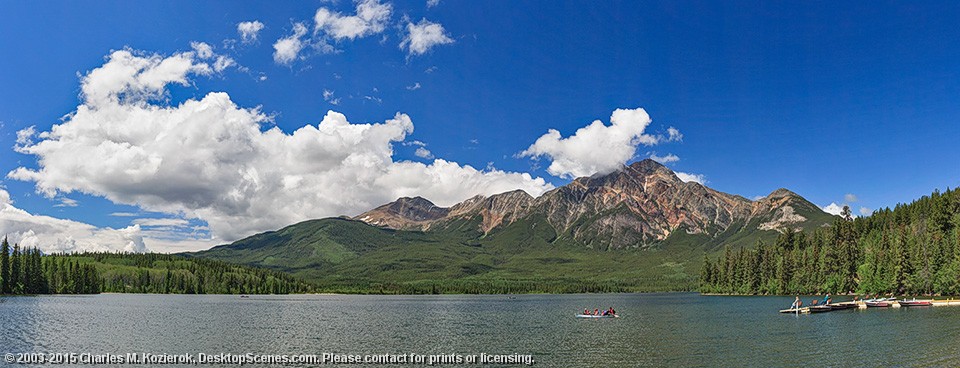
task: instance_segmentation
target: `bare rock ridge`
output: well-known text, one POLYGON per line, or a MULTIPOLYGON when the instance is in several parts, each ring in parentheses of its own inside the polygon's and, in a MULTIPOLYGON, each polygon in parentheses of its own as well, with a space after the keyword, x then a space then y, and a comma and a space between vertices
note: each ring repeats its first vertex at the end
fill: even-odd
POLYGON ((428 200, 418 196, 413 198, 405 197, 400 198, 396 201, 380 206, 357 217, 357 219, 373 225, 390 228, 403 229, 413 228, 427 225, 432 222, 444 218, 449 213, 449 209, 438 207, 428 200))
POLYGON ((695 182, 684 182, 670 169, 652 160, 646 159, 624 167, 612 173, 578 178, 537 198, 519 190, 489 196, 477 196, 448 208, 442 208, 421 197, 399 199, 362 214, 354 218, 372 225, 394 229, 427 231, 440 228, 459 220, 477 220, 477 231, 488 234, 513 224, 535 226, 535 219, 544 219, 560 237, 569 237, 586 245, 613 248, 651 245, 662 241, 679 231, 711 237, 737 232, 773 231, 786 227, 820 226, 830 217, 816 206, 789 190, 779 189, 756 201, 714 190, 695 182))

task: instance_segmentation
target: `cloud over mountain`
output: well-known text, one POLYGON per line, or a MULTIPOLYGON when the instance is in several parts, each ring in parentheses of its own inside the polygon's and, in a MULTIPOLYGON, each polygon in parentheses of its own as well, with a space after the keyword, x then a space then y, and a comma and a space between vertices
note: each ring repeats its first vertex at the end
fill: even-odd
POLYGON ((164 102, 168 84, 187 85, 191 77, 215 73, 209 64, 192 51, 164 57, 123 50, 112 53, 105 64, 87 73, 81 82, 82 102, 63 122, 36 136, 35 143, 26 138, 16 150, 37 158, 37 167, 19 167, 8 174, 9 178, 34 182, 38 192, 50 198, 75 191, 104 197, 115 203, 137 205, 143 209, 205 220, 216 238, 226 241, 307 219, 356 213, 403 196, 424 196, 441 205, 450 205, 478 194, 492 194, 519 188, 537 196, 553 186, 528 174, 489 169, 483 170, 438 158, 428 164, 393 160, 393 143, 403 141, 415 128, 409 115, 399 113, 379 123, 353 124, 343 114, 329 110, 318 125, 305 125, 288 134, 276 127, 264 129, 270 118, 257 109, 237 106, 226 92, 211 92, 198 99, 187 99, 176 105, 164 102))
POLYGON ((636 109, 617 109, 612 113, 609 126, 597 119, 588 125, 577 130, 572 136, 563 137, 559 131, 551 129, 528 148, 520 153, 519 156, 537 158, 544 157, 552 161, 547 170, 550 174, 565 178, 572 178, 597 174, 606 174, 618 169, 634 156, 637 148, 641 144, 649 146, 656 144, 660 139, 656 136, 644 132, 652 120, 643 108, 636 109))

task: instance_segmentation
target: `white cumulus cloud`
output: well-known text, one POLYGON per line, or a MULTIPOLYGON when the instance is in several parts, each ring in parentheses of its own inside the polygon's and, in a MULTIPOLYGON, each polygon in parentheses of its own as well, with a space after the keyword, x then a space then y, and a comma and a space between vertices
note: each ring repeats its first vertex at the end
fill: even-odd
POLYGON ((36 133, 35 126, 31 126, 17 131, 16 136, 17 136, 16 141, 17 146, 23 146, 32 144, 32 139, 36 133))
POLYGON ((352 40, 383 32, 389 22, 393 6, 389 3, 381 3, 377 0, 362 0, 357 3, 355 15, 345 15, 323 7, 318 9, 314 17, 316 33, 322 33, 336 40, 348 39, 352 40))
POLYGON ((142 226, 148 226, 155 227, 159 226, 176 227, 180 227, 188 225, 190 222, 184 219, 174 218, 140 218, 132 221, 134 224, 142 226))
POLYGON ((254 42, 258 39, 259 33, 265 26, 262 22, 258 21, 245 21, 237 24, 237 32, 240 34, 242 43, 250 43, 254 42))
POLYGON ((482 170, 438 158, 429 164, 393 160, 393 143, 403 142, 415 127, 410 117, 400 112, 380 123, 353 124, 343 114, 329 110, 318 125, 306 125, 287 133, 276 127, 265 129, 270 118, 257 109, 237 106, 226 92, 211 92, 199 99, 188 99, 175 105, 148 97, 163 95, 166 83, 185 83, 193 76, 209 73, 209 67, 194 55, 176 54, 165 58, 157 55, 137 56, 128 51, 113 52, 105 64, 82 78, 83 103, 50 130, 39 134, 39 142, 17 148, 22 153, 36 156, 38 168, 19 167, 8 174, 9 178, 33 182, 38 192, 50 198, 75 192, 104 197, 115 203, 137 206, 145 210, 206 221, 214 238, 227 241, 309 219, 345 214, 354 215, 402 196, 423 196, 440 205, 450 205, 478 194, 488 195, 520 188, 535 196, 554 187, 544 180, 526 174, 490 169, 482 170))
POLYGON ((679 157, 673 154, 668 154, 664 156, 659 156, 655 152, 650 153, 649 158, 662 164, 665 164, 677 162, 681 159, 679 157))
POLYGON ((571 136, 564 138, 558 130, 551 129, 528 148, 520 153, 520 157, 545 157, 553 161, 546 170, 552 175, 567 178, 572 178, 592 175, 597 173, 604 174, 617 170, 634 156, 638 144, 653 145, 659 141, 657 137, 643 133, 652 120, 643 108, 635 109, 618 109, 613 112, 610 119, 611 125, 606 125, 599 120, 579 129, 571 136))
POLYGON ((669 127, 667 130, 668 134, 667 140, 671 142, 682 141, 683 137, 683 134, 677 129, 673 127, 669 127))
POLYGON ((335 97, 335 92, 330 90, 324 89, 322 93, 323 99, 327 102, 333 105, 339 105, 342 99, 335 97))
POLYGON ((59 202, 59 203, 54 205, 54 207, 77 207, 79 204, 77 200, 62 196, 58 198, 59 202))
POLYGON ((854 194, 849 193, 844 195, 844 201, 851 203, 856 202, 858 201, 858 197, 854 194))
POLYGON ((423 147, 418 147, 415 151, 415 155, 422 158, 427 159, 432 159, 435 157, 434 156, 431 151, 423 147))
POLYGON ((706 177, 702 174, 694 174, 682 172, 675 172, 678 178, 685 182, 695 182, 705 186, 706 183, 706 177))
POLYGON ((125 49, 112 52, 108 63, 90 72, 82 78, 81 91, 86 106, 96 106, 118 103, 120 99, 138 101, 160 98, 166 91, 166 86, 170 84, 188 85, 187 74, 211 74, 213 69, 205 62, 196 62, 196 55, 192 52, 178 53, 165 58, 158 55, 137 55, 131 50, 125 49))
POLYGON ((288 65, 296 59, 301 51, 304 47, 304 41, 302 38, 307 34, 307 27, 301 23, 295 23, 292 34, 277 41, 273 44, 274 49, 273 58, 276 63, 284 65, 288 65))
POLYGON ((40 215, 34 215, 22 209, 15 207, 7 191, 0 188, 0 233, 8 236, 11 243, 19 244, 23 247, 37 248, 47 253, 85 251, 108 251, 143 252, 147 251, 139 226, 135 225, 121 229, 101 228, 88 224, 75 221, 40 215))
POLYGON ((832 202, 829 205, 822 207, 822 210, 827 213, 838 216, 842 214, 843 206, 832 202))
POLYGON ((208 59, 213 57, 214 53, 212 47, 208 44, 203 42, 199 42, 193 41, 195 42, 191 42, 191 48, 196 52, 196 56, 201 59, 208 59))
POLYGON ((423 19, 417 24, 411 22, 406 25, 407 32, 399 45, 402 50, 407 50, 409 56, 417 55, 421 55, 429 51, 434 46, 453 43, 455 41, 447 35, 442 25, 423 19))
POLYGON ((237 65, 235 61, 231 58, 227 56, 219 55, 214 63, 213 68, 217 73, 221 72, 229 67, 237 65))

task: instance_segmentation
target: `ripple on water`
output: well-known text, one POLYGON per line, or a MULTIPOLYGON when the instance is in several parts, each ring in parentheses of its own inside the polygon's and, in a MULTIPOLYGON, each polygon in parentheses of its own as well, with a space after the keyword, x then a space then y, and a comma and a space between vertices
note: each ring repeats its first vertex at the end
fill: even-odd
POLYGON ((947 307, 853 310, 813 315, 782 315, 775 312, 793 300, 787 297, 703 297, 693 293, 663 294, 519 295, 514 300, 503 296, 352 296, 336 295, 254 296, 242 299, 236 296, 130 295, 0 297, 0 345, 11 352, 174 353, 242 353, 307 354, 329 352, 360 354, 408 353, 437 354, 531 354, 544 366, 612 367, 617 366, 794 366, 815 364, 819 366, 930 366, 953 365, 960 351, 960 308, 947 307), (579 310, 614 306, 623 318, 592 320, 573 318, 579 310))

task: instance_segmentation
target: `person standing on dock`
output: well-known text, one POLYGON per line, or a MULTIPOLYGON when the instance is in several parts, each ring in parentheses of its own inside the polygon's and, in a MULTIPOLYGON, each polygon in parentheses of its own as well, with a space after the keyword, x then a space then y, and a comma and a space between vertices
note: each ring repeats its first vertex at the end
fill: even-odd
POLYGON ((820 304, 823 305, 825 305, 829 303, 830 301, 830 295, 831 294, 827 293, 826 294, 822 300, 820 304))
POLYGON ((793 303, 792 303, 790 308, 792 309, 796 309, 801 307, 802 303, 798 295, 793 303))

